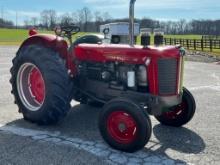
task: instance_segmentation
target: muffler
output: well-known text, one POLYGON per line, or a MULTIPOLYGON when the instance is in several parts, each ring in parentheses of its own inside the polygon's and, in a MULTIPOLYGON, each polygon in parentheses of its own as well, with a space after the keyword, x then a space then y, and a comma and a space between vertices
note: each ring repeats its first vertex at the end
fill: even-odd
POLYGON ((134 9, 136 0, 132 0, 130 1, 129 14, 129 36, 130 46, 134 46, 134 9))

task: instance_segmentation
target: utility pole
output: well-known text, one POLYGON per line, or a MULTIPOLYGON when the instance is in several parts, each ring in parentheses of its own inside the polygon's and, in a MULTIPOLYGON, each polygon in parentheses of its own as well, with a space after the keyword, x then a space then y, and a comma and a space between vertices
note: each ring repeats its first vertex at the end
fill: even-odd
POLYGON ((1 17, 2 21, 0 23, 0 27, 4 27, 4 9, 2 5, 1 7, 1 17))
POLYGON ((4 8, 5 7, 1 6, 1 17, 3 21, 4 19, 4 8))
POLYGON ((18 12, 16 10, 16 30, 18 27, 18 12))

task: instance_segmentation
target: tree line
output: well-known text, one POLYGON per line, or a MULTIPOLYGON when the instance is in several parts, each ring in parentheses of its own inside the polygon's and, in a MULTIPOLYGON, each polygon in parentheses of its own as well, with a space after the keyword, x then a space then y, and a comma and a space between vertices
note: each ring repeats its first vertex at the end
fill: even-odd
POLYGON ((75 24, 81 27, 81 31, 88 32, 98 32, 99 30, 99 26, 102 24, 108 23, 112 21, 113 20, 110 14, 107 12, 102 13, 98 11, 94 12, 92 12, 89 8, 85 7, 80 10, 73 12, 69 12, 62 14, 58 16, 57 12, 54 10, 45 10, 40 13, 40 17, 33 17, 24 21, 24 26, 25 28, 36 27, 43 29, 50 30, 52 30, 58 25, 64 26, 70 24, 75 24))
POLYGON ((0 18, 0 27, 4 27, 2 28, 6 27, 5 28, 11 27, 15 26, 14 25, 12 21, 10 21, 0 18))
MULTIPOLYGON (((58 25, 62 25, 75 24, 81 27, 81 31, 88 32, 99 32, 100 25, 112 22, 129 22, 128 18, 117 19, 113 19, 113 17, 107 12, 102 13, 98 11, 92 12, 87 6, 81 9, 74 12, 68 12, 60 15, 54 10, 43 10, 39 15, 39 17, 33 17, 24 21, 24 26, 19 28, 25 28, 36 27, 41 29, 52 30, 58 25)), ((135 19, 135 22, 139 23, 141 28, 149 28, 153 29, 160 28, 164 30, 165 34, 189 34, 212 35, 220 35, 220 20, 194 20, 188 21, 184 19, 181 19, 177 21, 160 21, 145 17, 141 19, 135 19)), ((13 22, 0 19, 0 27, 12 28, 16 26, 13 23, 13 22)))

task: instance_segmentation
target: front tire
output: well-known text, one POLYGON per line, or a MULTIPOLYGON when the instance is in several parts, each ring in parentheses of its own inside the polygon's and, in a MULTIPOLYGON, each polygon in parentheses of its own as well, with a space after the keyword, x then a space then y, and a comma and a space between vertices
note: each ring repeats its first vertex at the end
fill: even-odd
POLYGON ((23 113, 24 119, 38 124, 45 125, 52 124, 56 123, 66 116, 67 113, 70 108, 70 99, 71 83, 64 62, 61 58, 58 53, 50 49, 41 46, 35 45, 31 45, 20 49, 13 61, 13 66, 11 69, 11 73, 12 77, 10 81, 12 85, 12 92, 15 98, 15 102, 19 108, 19 112, 23 113))
POLYGON ((99 121, 99 128, 102 136, 105 141, 113 148, 127 152, 134 152, 138 150, 143 148, 147 143, 151 137, 152 129, 151 122, 149 116, 143 111, 145 110, 132 101, 128 99, 122 98, 118 98, 120 99, 115 99, 107 103, 104 108, 100 114, 99 121))
POLYGON ((180 127, 183 125, 187 124, 193 117, 195 113, 196 108, 196 104, 193 95, 185 88, 183 88, 183 90, 182 103, 176 106, 169 108, 168 111, 163 113, 162 115, 156 116, 155 117, 160 123, 166 125, 176 127, 180 127))

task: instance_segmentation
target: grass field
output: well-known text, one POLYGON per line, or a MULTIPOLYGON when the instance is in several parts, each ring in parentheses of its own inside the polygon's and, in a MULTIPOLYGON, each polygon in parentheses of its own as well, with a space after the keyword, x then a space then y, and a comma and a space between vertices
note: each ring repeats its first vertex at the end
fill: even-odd
POLYGON ((202 39, 202 35, 166 35, 167 38, 173 38, 186 39, 202 39))
MULTIPOLYGON (((28 37, 28 30, 20 29, 1 29, 0 27, 0 45, 18 45, 28 37)), ((203 36, 199 35, 166 35, 166 37, 170 38, 177 38, 194 39, 199 39, 203 36)), ((39 31, 39 33, 48 33, 52 34, 55 32, 51 31, 39 31)), ((86 34, 86 33, 81 32, 74 37, 80 36, 86 34)), ((138 43, 140 43, 140 36, 138 39, 138 43)), ((151 42, 153 43, 153 36, 152 38, 151 36, 152 40, 151 42)))
POLYGON ((0 45, 17 45, 21 44, 21 42, 25 40, 28 36, 28 31, 26 30, 21 29, 23 30, 18 29, 20 30, 14 29, 0 29, 0 45))
MULTIPOLYGON (((0 45, 20 45, 28 36, 28 30, 18 29, 1 29, 0 27, 0 45)), ((200 39, 203 37, 200 35, 167 35, 164 37, 171 38, 176 38, 193 39, 200 39)), ((83 36, 81 35, 89 34, 87 33, 81 32, 79 33, 72 38, 74 38, 78 36, 83 36)), ((52 34, 55 32, 51 31, 39 31, 39 33, 48 33, 52 34)), ((216 51, 212 52, 217 55, 220 55, 220 50, 218 50, 216 51)), ((137 43, 140 44, 140 37, 138 37, 137 43)), ((151 42, 152 44, 154 43, 153 39, 153 35, 151 38, 151 42)))
MULTIPOLYGON (((20 45, 28 36, 28 30, 20 29, 1 29, 0 27, 0 45, 20 45)), ((39 31, 39 33, 55 34, 54 33, 53 31, 39 31)), ((73 37, 81 36, 85 34, 84 32, 81 32, 79 33, 75 36, 73 37)))

